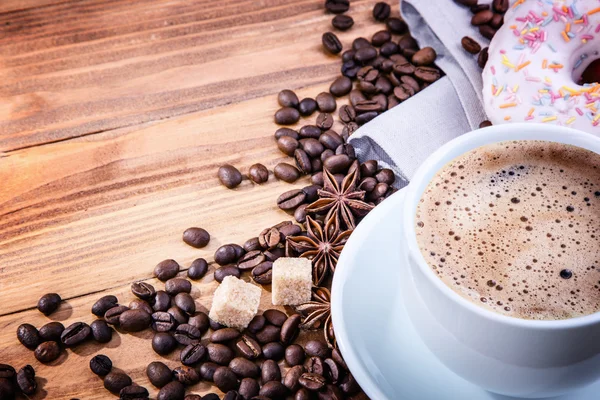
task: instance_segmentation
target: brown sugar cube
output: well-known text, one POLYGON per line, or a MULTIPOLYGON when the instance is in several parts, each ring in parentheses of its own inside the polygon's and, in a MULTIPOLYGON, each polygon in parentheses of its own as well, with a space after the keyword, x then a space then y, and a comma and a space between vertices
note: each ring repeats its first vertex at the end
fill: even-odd
POLYGON ((311 300, 312 276, 312 265, 311 261, 305 258, 286 258, 282 257, 277 259, 273 264, 272 273, 272 301, 273 305, 296 305, 304 303, 311 300))
POLYGON ((234 328, 241 329, 246 328, 257 313, 260 302, 261 294, 261 288, 232 276, 226 276, 218 288, 214 292, 213 302, 210 310, 209 317, 213 320, 223 325, 234 328))

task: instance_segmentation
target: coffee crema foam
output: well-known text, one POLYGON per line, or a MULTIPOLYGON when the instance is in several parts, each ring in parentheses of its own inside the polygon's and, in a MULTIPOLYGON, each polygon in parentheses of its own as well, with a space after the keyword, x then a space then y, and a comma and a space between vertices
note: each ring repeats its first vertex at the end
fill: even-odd
POLYGON ((462 155, 444 166, 431 181, 422 196, 416 212, 417 241, 425 260, 447 286, 474 303, 502 314, 525 319, 550 320, 564 319, 591 314, 600 310, 600 155, 579 147, 551 142, 522 140, 486 145, 462 155))

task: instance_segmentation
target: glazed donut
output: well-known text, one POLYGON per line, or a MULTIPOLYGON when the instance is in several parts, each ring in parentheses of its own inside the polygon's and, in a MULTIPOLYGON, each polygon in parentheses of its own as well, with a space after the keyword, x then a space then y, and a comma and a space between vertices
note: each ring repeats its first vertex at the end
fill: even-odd
POLYGON ((563 125, 600 135, 600 87, 599 83, 579 84, 583 72, 589 64, 599 57, 600 43, 600 0, 516 0, 506 14, 504 24, 492 39, 489 49, 489 57, 483 71, 483 95, 485 111, 493 124, 525 121, 563 125))

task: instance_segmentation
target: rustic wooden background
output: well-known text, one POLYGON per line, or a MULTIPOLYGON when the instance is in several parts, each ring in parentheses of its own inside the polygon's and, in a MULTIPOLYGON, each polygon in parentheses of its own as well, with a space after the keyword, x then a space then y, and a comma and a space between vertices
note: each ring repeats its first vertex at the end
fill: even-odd
MULTIPOLYGON (((277 108, 276 93, 283 88, 296 89, 301 98, 323 92, 339 72, 340 58, 326 55, 321 48, 321 34, 330 28, 331 15, 325 13, 322 0, 4 0, 0 2, 0 362, 19 368, 29 363, 36 368, 40 389, 35 399, 98 399, 111 397, 88 367, 89 358, 98 351, 110 356, 116 366, 131 375, 135 382, 157 393, 145 376, 145 367, 150 361, 162 359, 151 350, 151 332, 132 334, 116 333, 108 345, 88 344, 69 351, 51 366, 42 365, 16 340, 16 326, 27 321, 39 327, 51 320, 92 322, 91 304, 104 294, 116 294, 124 305, 134 298, 129 291, 130 281, 144 279, 156 285, 151 277, 154 265, 166 258, 174 258, 185 268, 197 256, 212 261, 215 248, 230 241, 240 243, 290 216, 276 208, 275 198, 285 190, 306 185, 308 178, 291 185, 271 179, 261 187, 245 180, 239 188, 229 191, 219 184, 215 173, 221 163, 235 164, 244 174, 255 161, 271 168, 285 157, 275 148, 273 114, 277 108), (181 234, 189 226, 203 226, 213 235, 209 246, 199 251, 182 243, 181 234), (34 309, 38 298, 46 292, 58 292, 66 301, 50 319, 34 309)), ((384 27, 372 19, 371 10, 376 0, 354 0, 349 13, 355 20, 354 28, 339 35, 345 46, 359 35, 368 37, 384 27)), ((215 286, 211 272, 193 288, 200 309, 209 310, 215 286)), ((202 382, 190 390, 200 394, 217 390, 202 382)), ((261 310, 270 307, 270 293, 264 292, 261 310)), ((179 364, 175 353, 165 361, 173 367, 179 364)))

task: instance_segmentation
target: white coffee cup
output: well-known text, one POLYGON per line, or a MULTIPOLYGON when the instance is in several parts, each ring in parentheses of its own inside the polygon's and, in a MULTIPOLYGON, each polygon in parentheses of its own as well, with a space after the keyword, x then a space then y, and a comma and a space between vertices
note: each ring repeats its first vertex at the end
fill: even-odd
POLYGON ((564 320, 525 320, 499 314, 477 305, 457 294, 436 275, 422 256, 417 242, 415 228, 415 212, 422 194, 437 171, 450 161, 468 151, 487 144, 510 140, 544 140, 578 146, 600 154, 600 139, 590 134, 562 127, 537 124, 505 124, 475 131, 456 138, 439 149, 426 160, 416 173, 408 186, 403 211, 404 229, 414 295, 405 301, 412 322, 426 344, 445 365, 461 377, 492 392, 516 397, 535 398, 557 396, 591 383, 600 378, 600 313, 564 320))

